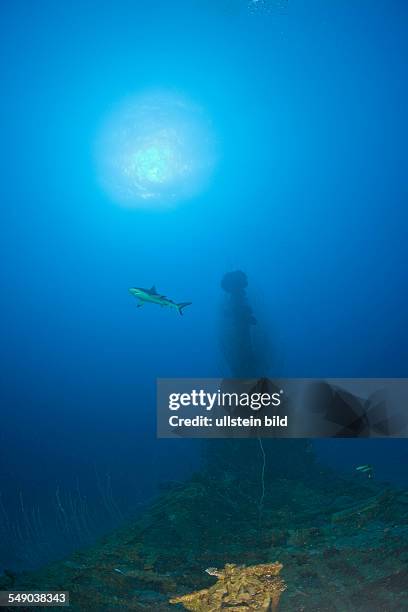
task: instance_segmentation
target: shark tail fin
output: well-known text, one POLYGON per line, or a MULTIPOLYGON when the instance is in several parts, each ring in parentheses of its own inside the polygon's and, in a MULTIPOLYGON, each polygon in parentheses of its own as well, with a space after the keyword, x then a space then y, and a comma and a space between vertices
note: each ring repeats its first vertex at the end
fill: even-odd
POLYGON ((177 304, 177 309, 180 315, 182 315, 183 314, 182 310, 187 306, 192 304, 192 302, 182 302, 177 304))

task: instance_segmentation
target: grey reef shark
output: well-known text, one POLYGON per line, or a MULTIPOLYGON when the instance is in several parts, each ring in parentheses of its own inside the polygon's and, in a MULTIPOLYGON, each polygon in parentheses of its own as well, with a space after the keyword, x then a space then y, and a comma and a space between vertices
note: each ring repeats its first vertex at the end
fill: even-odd
POLYGON ((173 301, 165 296, 158 293, 155 286, 153 286, 149 289, 134 287, 129 289, 130 294, 139 300, 138 307, 142 306, 146 303, 150 303, 159 305, 162 307, 168 307, 176 309, 181 316, 183 313, 183 308, 191 304, 193 302, 185 302, 177 303, 173 301))

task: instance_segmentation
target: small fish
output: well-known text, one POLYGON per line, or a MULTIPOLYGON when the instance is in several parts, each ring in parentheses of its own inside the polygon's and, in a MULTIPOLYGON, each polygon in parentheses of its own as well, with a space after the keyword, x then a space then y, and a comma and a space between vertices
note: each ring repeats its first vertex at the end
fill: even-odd
POLYGON ((213 576, 220 577, 221 573, 217 568, 213 567, 208 567, 210 568, 205 569, 205 572, 210 575, 213 576))
POLYGON ((139 300, 138 308, 142 306, 146 303, 153 303, 161 306, 162 307, 166 306, 172 308, 176 309, 181 316, 183 314, 182 309, 191 304, 191 302, 185 302, 177 303, 173 301, 165 296, 157 293, 155 285, 150 288, 151 289, 137 288, 139 287, 129 288, 129 293, 139 300))
POLYGON ((373 468, 371 465, 367 464, 363 465, 361 465, 356 467, 356 471, 360 472, 359 473, 365 474, 369 477, 367 478, 373 478, 373 468))

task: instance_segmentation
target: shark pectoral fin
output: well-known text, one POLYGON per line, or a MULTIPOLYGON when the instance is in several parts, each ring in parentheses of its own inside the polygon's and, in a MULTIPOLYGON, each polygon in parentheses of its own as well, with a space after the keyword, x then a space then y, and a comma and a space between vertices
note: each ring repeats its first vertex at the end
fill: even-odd
POLYGON ((139 308, 145 305, 143 304, 145 303, 141 302, 137 304, 137 308, 139 308))

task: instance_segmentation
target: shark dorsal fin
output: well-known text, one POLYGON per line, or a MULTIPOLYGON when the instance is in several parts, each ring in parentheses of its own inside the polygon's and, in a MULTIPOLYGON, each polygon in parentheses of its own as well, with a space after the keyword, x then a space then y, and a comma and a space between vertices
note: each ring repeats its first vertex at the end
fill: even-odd
POLYGON ((153 285, 150 290, 151 293, 157 295, 157 291, 155 285, 153 285))

